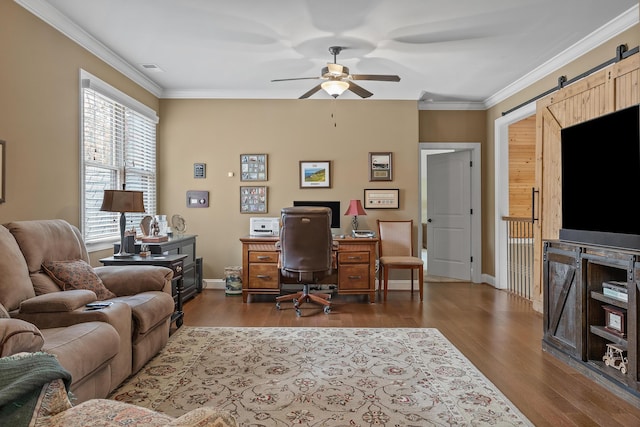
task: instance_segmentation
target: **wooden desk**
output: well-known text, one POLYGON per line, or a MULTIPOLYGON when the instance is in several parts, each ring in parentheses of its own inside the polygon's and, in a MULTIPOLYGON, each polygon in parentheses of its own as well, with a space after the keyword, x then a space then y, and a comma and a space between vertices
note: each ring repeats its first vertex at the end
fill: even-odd
MULTIPOLYGON (((375 302, 376 254, 378 238, 358 238, 347 237, 333 240, 338 243, 337 258, 337 285, 339 294, 367 294, 371 303, 375 302)), ((247 302, 250 294, 271 294, 276 296, 280 294, 280 290, 278 262, 278 251, 275 244, 279 241, 279 237, 245 237, 241 238, 243 255, 242 288, 243 302, 247 302)))

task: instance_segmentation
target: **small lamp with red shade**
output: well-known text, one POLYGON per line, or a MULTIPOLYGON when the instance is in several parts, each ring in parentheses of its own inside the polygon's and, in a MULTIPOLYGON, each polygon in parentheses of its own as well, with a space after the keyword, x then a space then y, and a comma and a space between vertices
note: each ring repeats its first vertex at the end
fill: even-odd
POLYGON ((353 215, 352 222, 352 230, 358 230, 358 215, 367 215, 362 205, 360 200, 354 199, 350 201, 349 206, 347 210, 344 215, 353 215))

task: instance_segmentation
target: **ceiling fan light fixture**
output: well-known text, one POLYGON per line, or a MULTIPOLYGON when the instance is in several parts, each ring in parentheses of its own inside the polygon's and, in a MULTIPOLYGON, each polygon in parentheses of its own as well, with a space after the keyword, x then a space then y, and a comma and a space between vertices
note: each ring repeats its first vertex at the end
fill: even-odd
POLYGON ((322 83, 321 86, 328 94, 335 98, 339 96, 346 90, 349 88, 349 84, 347 82, 339 80, 329 80, 322 83))

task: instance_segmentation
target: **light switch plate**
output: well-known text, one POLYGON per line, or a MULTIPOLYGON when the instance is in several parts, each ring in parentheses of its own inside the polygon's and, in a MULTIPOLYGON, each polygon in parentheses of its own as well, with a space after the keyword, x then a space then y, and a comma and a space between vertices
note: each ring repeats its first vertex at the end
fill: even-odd
POLYGON ((209 207, 209 191, 199 191, 191 190, 186 192, 186 204, 188 208, 200 208, 209 207))

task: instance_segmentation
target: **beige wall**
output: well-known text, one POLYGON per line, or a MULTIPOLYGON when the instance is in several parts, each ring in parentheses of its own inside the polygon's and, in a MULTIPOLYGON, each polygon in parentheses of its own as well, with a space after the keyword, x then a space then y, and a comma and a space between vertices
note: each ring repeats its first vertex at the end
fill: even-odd
MULTIPOLYGON (((340 200, 343 214, 350 199, 362 199, 364 188, 400 188, 400 210, 367 210, 367 216, 359 217, 359 229, 376 229, 376 218, 412 218, 418 224, 418 114, 416 102, 403 101, 253 100, 162 100, 160 114, 160 165, 159 196, 162 213, 183 215, 187 223, 188 233, 198 234, 198 252, 203 258, 205 278, 222 278, 225 265, 241 265, 241 246, 238 238, 248 234, 251 214, 240 214, 239 189, 241 185, 266 185, 268 189, 268 216, 279 216, 280 209, 291 205, 293 200, 340 200), (299 189, 299 160, 330 160, 332 164, 332 189, 299 189), (268 182, 241 182, 239 177, 240 157, 242 153, 266 153, 268 157, 268 182), (389 151, 393 153, 393 182, 369 182, 368 152, 389 151), (209 190, 211 208, 185 208, 186 190, 209 190), (197 162, 207 163, 207 179, 193 179, 193 165, 197 162)), ((342 217, 343 232, 351 231, 351 217, 342 217)))
MULTIPOLYGON (((159 111, 159 206, 161 213, 184 215, 190 232, 198 234, 198 252, 204 258, 206 278, 221 278, 223 266, 240 264, 240 248, 238 237, 247 233, 250 215, 239 214, 239 154, 247 152, 269 153, 269 215, 277 216, 279 209, 297 198, 341 200, 344 206, 349 199, 362 197, 363 188, 401 188, 401 209, 397 211, 370 211, 368 216, 361 219, 361 228, 374 228, 376 216, 418 218, 418 168, 417 143, 422 142, 482 142, 482 193, 483 274, 494 275, 494 174, 493 123, 502 112, 554 86, 559 75, 566 74, 570 78, 612 57, 618 44, 627 43, 631 49, 640 41, 638 26, 597 49, 593 53, 486 111, 417 111, 416 102, 293 100, 271 101, 241 100, 165 100, 161 101, 12 1, 1 1, 0 6, 0 51, 3 55, 0 70, 0 139, 7 140, 6 203, 0 205, 0 222, 46 218, 62 218, 79 225, 79 68, 84 69, 149 106, 159 111), (333 160, 333 189, 299 190, 298 185, 298 160, 333 160), (368 183, 367 160, 369 151, 392 151, 394 155, 394 182, 368 183), (186 209, 185 192, 192 189, 210 191, 212 207, 205 209, 186 209), (193 180, 194 162, 207 162, 207 179, 193 180), (235 172, 234 178, 227 178, 227 172, 235 172)), ((94 262, 107 253, 103 252, 91 255, 94 262)), ((349 228, 349 218, 344 218, 343 227, 349 228)))
POLYGON ((0 138, 6 141, 6 203, 0 205, 0 223, 16 220, 62 218, 78 226, 80 216, 79 205, 79 69, 83 68, 153 108, 158 109, 158 99, 147 92, 12 1, 2 0, 0 6, 0 138))
POLYGON ((481 167, 482 193, 481 197, 482 225, 482 260, 481 273, 493 275, 494 256, 486 249, 493 247, 493 234, 487 234, 489 220, 493 222, 493 217, 489 218, 487 214, 487 199, 493 192, 493 187, 489 188, 484 184, 490 180, 488 175, 494 172, 486 167, 487 163, 486 154, 489 150, 486 149, 487 141, 486 136, 487 132, 486 111, 437 111, 425 110, 419 112, 419 142, 472 142, 481 144, 481 167))

